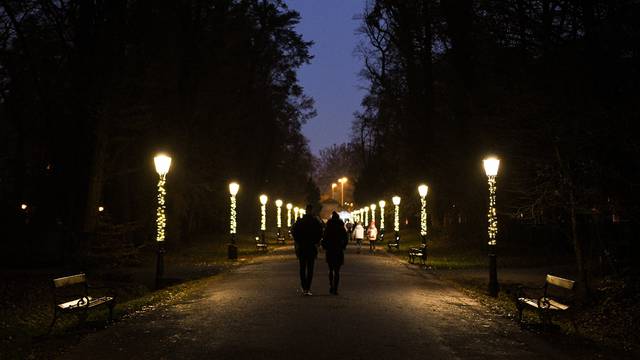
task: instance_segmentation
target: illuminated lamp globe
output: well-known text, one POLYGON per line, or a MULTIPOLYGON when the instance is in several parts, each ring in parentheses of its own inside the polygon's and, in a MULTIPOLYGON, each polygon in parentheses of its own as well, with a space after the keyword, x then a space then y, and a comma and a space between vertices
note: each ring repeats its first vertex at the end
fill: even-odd
POLYGON ((428 186, 423 184, 418 187, 418 190, 420 197, 426 197, 428 192, 428 186))
POLYGON ((268 201, 268 199, 267 195, 262 194, 261 196, 260 194, 259 200, 262 205, 266 205, 268 201))
POLYGON ((500 160, 494 157, 489 157, 491 158, 484 159, 483 162, 484 167, 486 175, 489 176, 497 176, 499 168, 500 162, 500 160))
POLYGON ((161 176, 165 176, 169 171, 171 164, 172 158, 164 154, 159 154, 154 157, 154 162, 156 170, 157 173, 161 176))
POLYGON ((372 204, 369 206, 372 211, 375 211, 377 206, 375 205, 377 204, 372 204))
POLYGON ((229 191, 232 196, 238 195, 236 194, 238 193, 240 187, 238 183, 234 182, 233 182, 229 184, 229 191))
POLYGON ((275 203, 277 207, 281 207, 283 205, 283 201, 279 199, 275 201, 275 203))
POLYGON ((291 203, 287 203, 286 206, 287 209, 289 210, 293 209, 293 205, 291 203))

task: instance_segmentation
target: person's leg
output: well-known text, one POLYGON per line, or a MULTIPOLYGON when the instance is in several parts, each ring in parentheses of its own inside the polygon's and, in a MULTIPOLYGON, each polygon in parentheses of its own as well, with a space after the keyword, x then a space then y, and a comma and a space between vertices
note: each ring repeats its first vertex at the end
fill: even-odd
POLYGON ((336 265, 333 269, 334 273, 333 278, 333 292, 336 296, 338 292, 338 287, 340 279, 340 265, 336 265))
POLYGON ((313 277, 314 267, 315 258, 311 257, 312 258, 307 259, 307 290, 310 291, 311 286, 313 277))
POLYGON ((332 264, 328 264, 329 268, 329 276, 330 288, 330 292, 333 293, 335 287, 334 286, 334 268, 332 264))
POLYGON ((308 290, 307 283, 306 268, 307 270, 307 260, 306 258, 301 256, 299 259, 299 267, 300 265, 299 271, 301 286, 304 292, 308 290))

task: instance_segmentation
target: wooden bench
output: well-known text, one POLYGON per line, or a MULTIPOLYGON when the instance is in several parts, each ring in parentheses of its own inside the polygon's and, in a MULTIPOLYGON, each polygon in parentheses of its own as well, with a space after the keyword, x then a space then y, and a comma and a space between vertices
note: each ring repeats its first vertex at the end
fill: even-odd
POLYGON ((58 317, 63 314, 68 313, 77 313, 81 321, 85 320, 89 310, 102 305, 108 306, 109 311, 108 321, 111 322, 113 318, 113 309, 115 305, 115 296, 93 296, 89 293, 89 289, 109 289, 105 287, 94 287, 88 285, 86 274, 81 273, 75 275, 53 279, 53 298, 54 316, 47 333, 52 331, 58 317))
POLYGON ((257 251, 268 251, 268 244, 265 242, 263 242, 261 236, 256 236, 255 239, 257 251))
POLYGON ((426 265, 427 253, 427 249, 425 244, 422 244, 418 247, 413 247, 409 249, 408 254, 409 258, 409 262, 413 264, 413 262, 414 264, 416 259, 419 259, 422 265, 426 265))
POLYGON ((387 244, 389 250, 391 250, 391 248, 395 248, 395 249, 399 250, 400 240, 399 234, 394 237, 394 239, 388 241, 387 244))
POLYGON ((531 308, 538 312, 543 324, 551 324, 551 315, 563 314, 567 314, 571 315, 571 322, 576 330, 576 325, 571 310, 574 294, 575 281, 547 274, 544 285, 536 288, 519 286, 516 296, 516 305, 518 312, 518 321, 522 323, 523 312, 525 308, 531 308))

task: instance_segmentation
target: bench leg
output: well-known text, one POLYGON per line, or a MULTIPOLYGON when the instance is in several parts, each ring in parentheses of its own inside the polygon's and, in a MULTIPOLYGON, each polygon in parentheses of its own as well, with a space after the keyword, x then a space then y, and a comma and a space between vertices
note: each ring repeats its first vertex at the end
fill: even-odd
POLYGON ((48 336, 52 331, 54 326, 57 320, 58 315, 57 311, 54 311, 54 316, 52 321, 48 329, 47 334, 48 336))

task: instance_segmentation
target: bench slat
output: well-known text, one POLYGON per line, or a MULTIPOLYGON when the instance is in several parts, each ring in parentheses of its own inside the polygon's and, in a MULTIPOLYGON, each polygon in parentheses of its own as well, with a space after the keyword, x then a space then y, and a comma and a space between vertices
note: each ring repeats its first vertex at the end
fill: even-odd
POLYGON ((86 275, 82 273, 83 274, 79 274, 65 277, 58 278, 53 280, 54 285, 56 288, 83 283, 86 283, 86 275))
MULTIPOLYGON (((546 298, 550 306, 549 308, 544 308, 547 310, 562 310, 562 311, 566 310, 570 307, 555 300, 548 298, 546 298)), ((521 297, 522 298, 518 298, 518 301, 534 308, 540 308, 538 305, 538 301, 537 299, 533 299, 521 297)))
POLYGON ((570 280, 563 278, 551 275, 547 275, 546 278, 546 282, 553 285, 570 290, 572 290, 574 286, 575 282, 575 281, 570 280))
POLYGON ((97 298, 93 298, 89 296, 89 297, 80 298, 56 305, 62 310, 71 310, 83 308, 87 307, 89 308, 103 304, 108 302, 113 301, 113 297, 107 296, 97 298), (80 299, 84 299, 84 302, 79 304, 80 299))

